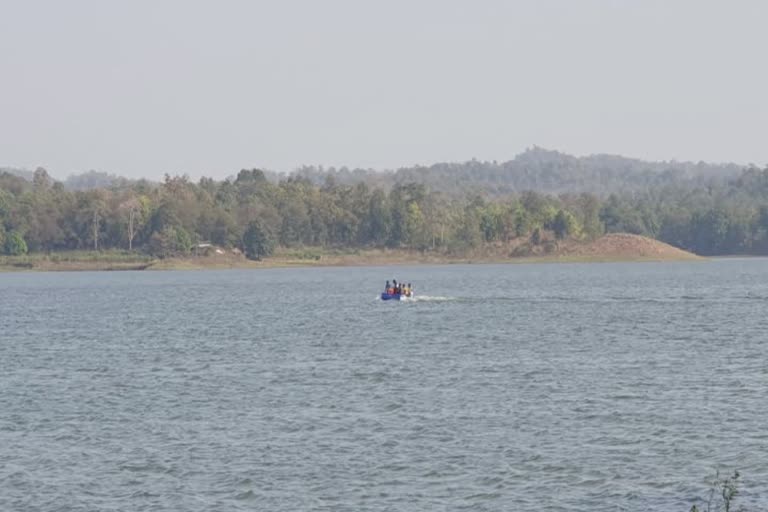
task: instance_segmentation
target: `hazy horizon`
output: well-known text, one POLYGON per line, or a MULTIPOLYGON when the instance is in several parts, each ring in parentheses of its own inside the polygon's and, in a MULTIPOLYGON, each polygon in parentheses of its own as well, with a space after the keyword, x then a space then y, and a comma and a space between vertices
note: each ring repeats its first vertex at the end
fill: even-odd
POLYGON ((48 1, 0 4, 0 68, 5 74, 0 96, 0 165, 31 169, 42 166, 58 178, 94 170, 126 176, 157 179, 165 173, 222 178, 252 166, 285 173, 303 165, 388 169, 450 161, 506 161, 534 145, 575 155, 612 154, 652 161, 697 161, 766 165, 768 154, 762 131, 768 122, 768 102, 763 91, 768 73, 762 66, 762 23, 768 13, 768 4, 746 0, 734 3, 692 1, 631 3, 605 0, 508 2, 489 0, 479 5, 454 1, 391 2, 386 5, 347 1, 274 3, 234 1, 223 4, 175 1, 120 4, 78 0, 64 4, 48 1))
POLYGON ((0 170, 7 169, 32 173, 38 168, 43 167, 54 180, 64 181, 68 178, 87 174, 93 172, 110 174, 118 177, 132 179, 146 179, 152 181, 162 180, 165 174, 174 175, 185 175, 194 181, 204 177, 222 180, 235 178, 241 170, 259 169, 266 172, 270 172, 286 176, 307 167, 326 170, 339 170, 346 169, 352 171, 360 169, 367 171, 387 173, 393 173, 405 169, 413 169, 420 166, 425 167, 444 164, 463 164, 473 161, 484 163, 496 163, 500 164, 513 161, 526 152, 533 150, 552 151, 579 159, 595 157, 614 157, 651 163, 692 164, 703 163, 710 166, 727 165, 736 165, 746 168, 755 166, 760 167, 764 166, 751 162, 747 163, 739 162, 708 162, 701 160, 655 160, 640 158, 632 156, 604 153, 594 153, 583 155, 577 155, 552 148, 546 148, 536 145, 526 147, 508 160, 497 160, 474 158, 464 160, 428 162, 391 168, 364 168, 345 165, 331 166, 320 164, 303 164, 294 168, 285 170, 270 169, 262 166, 241 166, 219 176, 213 176, 205 174, 195 175, 183 170, 171 173, 165 172, 155 176, 128 176, 106 169, 87 169, 75 171, 63 175, 45 166, 26 167, 5 165, 0 161, 0 170))

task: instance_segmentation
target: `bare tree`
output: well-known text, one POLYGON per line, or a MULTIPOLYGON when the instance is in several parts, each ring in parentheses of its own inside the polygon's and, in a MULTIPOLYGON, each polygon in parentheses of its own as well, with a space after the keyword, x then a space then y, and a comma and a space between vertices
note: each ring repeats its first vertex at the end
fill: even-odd
POLYGON ((94 251, 98 251, 98 245, 99 235, 101 216, 100 212, 98 208, 94 208, 93 211, 92 227, 92 231, 94 246, 94 251))
POLYGON ((141 212, 140 207, 140 203, 137 198, 132 198, 122 204, 121 207, 127 214, 127 232, 129 251, 132 251, 132 243, 138 231, 141 212))

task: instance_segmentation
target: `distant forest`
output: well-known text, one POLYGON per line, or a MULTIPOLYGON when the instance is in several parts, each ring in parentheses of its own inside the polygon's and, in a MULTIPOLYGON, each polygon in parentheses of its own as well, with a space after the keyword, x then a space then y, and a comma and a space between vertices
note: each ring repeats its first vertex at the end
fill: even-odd
POLYGON ((221 182, 206 177, 194 182, 184 176, 166 176, 162 183, 128 179, 94 171, 57 182, 42 167, 33 172, 0 168, 0 252, 11 255, 81 249, 138 251, 162 257, 188 254, 200 242, 241 249, 251 258, 267 257, 276 246, 343 248, 386 247, 458 253, 491 244, 500 245, 522 240, 533 246, 555 239, 590 239, 612 231, 642 234, 703 255, 740 254, 768 254, 768 169, 721 164, 665 162, 656 163, 605 155, 578 158, 534 147, 507 163, 473 161, 402 169, 392 172, 304 167, 287 176, 251 168, 221 182))

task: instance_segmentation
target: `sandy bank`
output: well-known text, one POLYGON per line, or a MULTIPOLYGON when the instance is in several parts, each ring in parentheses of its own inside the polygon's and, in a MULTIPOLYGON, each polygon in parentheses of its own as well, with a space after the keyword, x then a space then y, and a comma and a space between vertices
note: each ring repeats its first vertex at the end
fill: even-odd
POLYGON ((596 262, 641 261, 681 261, 702 260, 699 256, 646 237, 627 234, 610 234, 593 241, 550 241, 532 247, 529 243, 487 246, 483 249, 458 255, 435 252, 425 252, 395 249, 340 250, 306 249, 297 250, 281 249, 274 256, 261 261, 251 261, 238 254, 212 255, 201 257, 154 259, 139 255, 122 254, 118 260, 110 253, 67 253, 0 258, 0 271, 81 271, 154 270, 178 270, 336 266, 370 266, 436 264, 596 262))

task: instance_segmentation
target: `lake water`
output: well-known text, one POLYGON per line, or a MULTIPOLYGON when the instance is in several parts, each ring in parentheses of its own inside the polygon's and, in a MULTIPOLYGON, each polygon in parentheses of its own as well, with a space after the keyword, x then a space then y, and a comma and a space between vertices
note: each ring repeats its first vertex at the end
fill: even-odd
POLYGON ((768 259, 745 259, 690 263, 433 266, 166 272, 0 274, 0 511, 217 511, 248 510, 287 511, 568 510, 688 511, 693 499, 705 496, 716 470, 743 472, 742 504, 768 508, 768 259), (386 279, 413 281, 418 300, 396 303, 376 300, 386 279))

